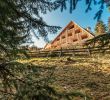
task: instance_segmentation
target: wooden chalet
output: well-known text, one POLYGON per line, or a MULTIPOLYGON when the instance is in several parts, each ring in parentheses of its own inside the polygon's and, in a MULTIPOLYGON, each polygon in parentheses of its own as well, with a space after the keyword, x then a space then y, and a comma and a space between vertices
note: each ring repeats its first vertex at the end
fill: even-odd
POLYGON ((90 32, 90 30, 82 28, 82 27, 75 23, 76 22, 71 21, 59 34, 51 43, 47 44, 46 45, 44 48, 45 49, 57 49, 66 48, 70 48, 78 45, 83 46, 86 41, 90 39, 94 38, 94 34, 90 32))

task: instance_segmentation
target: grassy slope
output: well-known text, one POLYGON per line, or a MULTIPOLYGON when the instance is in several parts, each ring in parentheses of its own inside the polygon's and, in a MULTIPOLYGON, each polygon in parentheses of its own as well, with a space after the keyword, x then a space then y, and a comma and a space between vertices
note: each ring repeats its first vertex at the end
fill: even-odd
POLYGON ((42 65, 46 67, 51 66, 52 66, 56 67, 53 75, 55 76, 55 80, 53 84, 53 85, 57 87, 61 87, 64 89, 61 91, 79 91, 88 95, 93 99, 96 100, 110 100, 110 55, 94 55, 96 56, 86 57, 71 57, 71 60, 68 61, 67 58, 69 57, 64 57, 58 58, 60 57, 52 58, 35 58, 28 60, 21 60, 21 62, 26 63, 32 63, 36 65, 42 65))

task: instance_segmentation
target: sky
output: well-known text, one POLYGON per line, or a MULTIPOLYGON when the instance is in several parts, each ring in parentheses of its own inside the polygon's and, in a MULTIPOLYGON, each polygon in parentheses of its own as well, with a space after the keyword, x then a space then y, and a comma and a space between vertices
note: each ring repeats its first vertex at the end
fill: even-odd
MULTIPOLYGON (((49 12, 46 14, 42 16, 44 20, 47 24, 56 26, 60 26, 63 28, 60 30, 55 34, 48 35, 49 39, 49 40, 53 40, 60 32, 70 21, 73 21, 80 25, 81 27, 86 28, 89 26, 90 27, 91 27, 92 32, 94 32, 94 28, 97 21, 98 20, 94 20, 95 13, 98 11, 99 7, 100 6, 95 5, 97 6, 93 5, 91 6, 92 8, 92 10, 87 13, 85 13, 85 11, 87 7, 85 4, 86 3, 82 0, 79 2, 78 3, 78 4, 75 10, 71 13, 70 14, 69 9, 65 10, 62 13, 60 9, 59 9, 55 11, 49 12)), ((110 11, 106 7, 105 5, 101 19, 102 20, 103 20, 105 24, 107 24, 108 18, 109 16, 110 18, 110 11)), ((42 38, 38 39, 36 39, 33 35, 34 46, 36 46, 42 48, 46 45, 46 43, 42 38)))

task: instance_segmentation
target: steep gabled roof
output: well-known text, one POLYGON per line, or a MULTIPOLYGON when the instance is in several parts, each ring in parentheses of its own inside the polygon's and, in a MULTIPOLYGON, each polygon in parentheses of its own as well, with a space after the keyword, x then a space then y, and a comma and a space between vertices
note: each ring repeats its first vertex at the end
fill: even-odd
POLYGON ((79 27, 85 31, 89 33, 93 36, 95 36, 93 33, 86 30, 76 23, 72 21, 70 21, 68 25, 67 23, 67 25, 58 35, 51 43, 51 44, 63 33, 67 28, 68 27, 73 24, 77 25, 79 27))
POLYGON ((93 32, 88 31, 85 29, 81 27, 81 26, 74 22, 74 24, 75 24, 85 31, 89 33, 94 36, 96 35, 92 33, 93 32))

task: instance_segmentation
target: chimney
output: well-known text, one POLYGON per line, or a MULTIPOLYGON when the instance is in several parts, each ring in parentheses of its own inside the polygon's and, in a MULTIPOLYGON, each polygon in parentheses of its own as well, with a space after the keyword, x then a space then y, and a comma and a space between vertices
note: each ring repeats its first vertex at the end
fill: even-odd
POLYGON ((87 27, 86 30, 90 32, 91 32, 91 27, 87 27))

